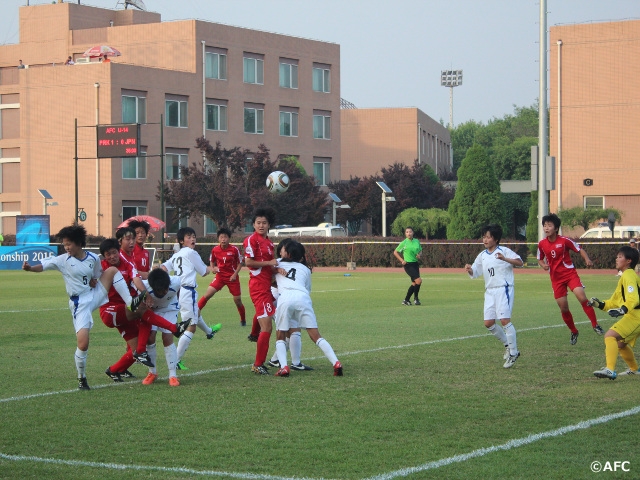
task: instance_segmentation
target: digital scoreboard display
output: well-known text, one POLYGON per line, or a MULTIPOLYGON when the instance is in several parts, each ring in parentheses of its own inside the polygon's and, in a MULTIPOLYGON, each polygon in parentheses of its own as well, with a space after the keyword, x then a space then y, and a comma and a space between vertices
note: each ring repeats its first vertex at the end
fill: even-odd
POLYGON ((137 157, 139 154, 140 133, 139 124, 121 124, 117 125, 101 125, 97 126, 97 158, 137 157))

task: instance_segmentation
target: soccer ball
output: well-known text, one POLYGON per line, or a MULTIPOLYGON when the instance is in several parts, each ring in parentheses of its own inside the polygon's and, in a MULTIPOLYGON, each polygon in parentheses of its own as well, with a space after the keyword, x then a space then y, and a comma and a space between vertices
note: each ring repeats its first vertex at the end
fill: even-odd
POLYGON ((266 185, 269 191, 273 193, 283 193, 287 191, 290 184, 290 180, 287 174, 281 171, 274 171, 268 176, 266 181, 266 185))

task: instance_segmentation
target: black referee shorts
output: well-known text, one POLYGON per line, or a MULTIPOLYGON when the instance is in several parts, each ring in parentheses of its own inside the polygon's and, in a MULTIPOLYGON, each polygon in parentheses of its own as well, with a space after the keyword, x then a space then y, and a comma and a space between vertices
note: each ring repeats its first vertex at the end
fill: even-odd
POLYGON ((413 281, 418 278, 420 278, 419 266, 418 262, 409 262, 404 265, 404 269, 406 273, 410 276, 411 280, 413 281))

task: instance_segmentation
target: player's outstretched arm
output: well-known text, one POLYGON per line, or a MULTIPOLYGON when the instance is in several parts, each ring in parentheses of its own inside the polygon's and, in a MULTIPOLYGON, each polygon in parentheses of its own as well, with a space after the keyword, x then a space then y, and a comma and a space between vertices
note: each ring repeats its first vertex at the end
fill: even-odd
POLYGON ((593 263, 584 249, 580 249, 580 254, 583 259, 584 260, 587 267, 591 267, 594 265, 593 263))
POLYGON ((31 266, 27 261, 24 261, 22 268, 22 269, 26 271, 31 272, 39 273, 43 271, 43 268, 42 264, 39 264, 31 266))

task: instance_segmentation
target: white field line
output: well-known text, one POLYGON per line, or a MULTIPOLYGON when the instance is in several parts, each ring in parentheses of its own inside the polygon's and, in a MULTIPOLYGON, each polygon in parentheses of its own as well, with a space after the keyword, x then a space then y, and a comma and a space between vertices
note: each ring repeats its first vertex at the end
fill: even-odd
MULTIPOLYGON (((467 340, 493 336, 487 333, 473 335, 433 340, 400 345, 393 345, 349 352, 338 352, 340 357, 378 352, 387 350, 400 349, 442 343, 467 340)), ((51 396, 61 394, 77 393, 78 389, 63 390, 4 398, 0 398, 0 403, 19 401, 51 396)), ((243 364, 199 371, 190 373, 181 373, 179 377, 187 377, 198 376, 217 372, 226 371, 244 368, 249 368, 251 364, 243 364)), ((126 381, 121 383, 111 383, 91 386, 91 389, 95 389, 119 387, 125 385, 129 385, 136 382, 126 381)), ((555 328, 565 327, 564 323, 562 324, 534 327, 523 329, 519 329, 517 333, 555 328)), ((306 357, 302 360, 311 360, 324 359, 324 356, 317 356, 313 357, 306 357)), ((585 321, 581 322, 574 322, 578 325, 591 322, 585 321)), ((157 378, 160 380, 167 380, 168 376, 157 378)))
MULTIPOLYGON (((420 465, 416 467, 409 467, 371 477, 364 480, 384 480, 403 477, 426 470, 430 470, 484 456, 491 453, 508 450, 533 443, 543 439, 557 437, 574 431, 583 429, 640 413, 640 405, 622 412, 611 414, 588 420, 554 430, 534 434, 518 439, 511 440, 501 445, 494 446, 478 449, 466 454, 461 454, 420 465)), ((31 456, 10 455, 0 452, 0 459, 10 461, 21 461, 98 468, 114 470, 130 470, 188 474, 192 475, 264 480, 323 480, 306 477, 284 477, 246 473, 205 470, 197 470, 180 467, 163 467, 68 460, 54 459, 31 456)), ((396 349, 490 336, 490 334, 483 334, 428 341, 349 352, 340 352, 341 356, 353 355, 376 352, 383 350, 396 349)), ((0 402, 16 401, 67 393, 79 392, 75 389, 0 399, 0 402)), ((230 367, 200 371, 180 376, 193 376, 222 371, 248 367, 248 365, 238 365, 230 367)), ((518 330, 521 332, 564 327, 564 323, 559 325, 544 326, 518 330)), ((96 389, 130 384, 130 381, 116 384, 100 385, 92 388, 96 389)), ((311 360, 322 357, 310 357, 311 360)), ((585 321, 576 323, 589 323, 585 321)))

